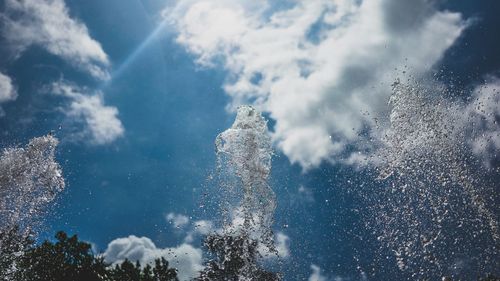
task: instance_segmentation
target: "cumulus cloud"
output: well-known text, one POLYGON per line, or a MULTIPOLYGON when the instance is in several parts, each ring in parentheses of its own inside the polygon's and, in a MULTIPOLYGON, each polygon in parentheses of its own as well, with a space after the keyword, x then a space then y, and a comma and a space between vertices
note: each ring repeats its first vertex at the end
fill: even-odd
POLYGON ((106 262, 113 263, 120 263, 127 259, 134 262, 139 261, 143 264, 148 263, 152 263, 155 259, 163 257, 169 262, 170 266, 178 269, 178 276, 181 281, 190 280, 198 275, 198 272, 203 269, 202 262, 202 253, 201 249, 193 247, 192 245, 184 243, 177 247, 167 248, 158 248, 148 237, 137 237, 133 235, 123 238, 117 238, 109 243, 106 250, 103 255, 106 262))
MULTIPOLYGON (((14 100, 17 98, 17 91, 10 77, 0 72, 0 104, 6 102, 14 100)), ((2 108, 0 106, 0 117, 4 115, 5 114, 2 108)))
POLYGON ((189 218, 186 216, 181 214, 169 213, 165 215, 166 220, 176 228, 181 228, 185 226, 189 223, 189 218))
POLYGON ((222 67, 229 73, 224 88, 226 93, 232 97, 231 110, 240 104, 249 103, 270 114, 276 121, 273 139, 292 162, 301 164, 305 168, 317 166, 323 161, 337 161, 347 150, 346 143, 353 144, 359 139, 359 132, 369 126, 374 126, 373 118, 369 117, 387 110, 386 100, 390 94, 390 85, 395 77, 395 68, 408 65, 407 71, 416 76, 425 74, 442 56, 461 34, 466 25, 460 14, 447 11, 438 11, 431 1, 397 0, 353 1, 332 1, 326 0, 294 1, 291 7, 283 9, 270 8, 270 1, 182 0, 174 7, 169 7, 163 12, 178 31, 177 42, 196 56, 198 65, 209 67, 222 67))
POLYGON ((98 145, 107 144, 112 142, 124 134, 124 128, 118 116, 118 108, 104 105, 104 101, 101 92, 89 93, 87 89, 78 87, 67 83, 59 82, 53 84, 51 89, 54 94, 62 95, 70 100, 70 104, 68 108, 64 109, 66 115, 76 121, 83 121, 85 124, 85 130, 82 137, 90 136, 93 143, 98 145))
POLYGON ((3 23, 3 28, 2 32, 14 54, 18 56, 29 47, 33 45, 40 46, 50 53, 60 57, 75 66, 90 74, 94 77, 100 79, 108 79, 109 75, 106 68, 110 63, 106 54, 99 43, 90 36, 87 27, 79 21, 70 17, 68 9, 63 0, 5 0, 5 12, 0 16, 3 23))

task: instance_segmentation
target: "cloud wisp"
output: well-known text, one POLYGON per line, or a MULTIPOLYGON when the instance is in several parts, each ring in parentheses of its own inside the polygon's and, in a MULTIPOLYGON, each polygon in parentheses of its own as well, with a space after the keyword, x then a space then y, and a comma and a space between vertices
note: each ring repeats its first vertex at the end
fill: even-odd
POLYGON ((124 128, 118 116, 118 109, 112 106, 108 106, 104 104, 102 93, 98 91, 94 93, 85 88, 80 88, 74 85, 62 82, 57 82, 52 84, 51 91, 53 93, 68 98, 70 102, 69 107, 63 109, 65 114, 69 117, 71 117, 71 121, 79 122, 83 122, 85 126, 84 130, 77 139, 90 137, 92 143, 99 145, 108 144, 114 141, 124 135, 124 128))
POLYGON ((62 0, 5 0, 5 11, 1 16, 3 27, 2 33, 7 42, 8 46, 13 53, 14 57, 19 57, 25 50, 34 45, 41 47, 50 53, 57 56, 94 77, 101 80, 106 80, 110 78, 107 69, 110 63, 107 55, 102 48, 101 44, 91 37, 85 24, 71 17, 64 1, 62 0))
POLYGON ((164 10, 164 14, 171 22, 178 33, 177 42, 197 57, 195 62, 204 67, 221 67, 229 73, 223 89, 233 99, 228 109, 234 109, 237 105, 249 103, 270 114, 276 121, 273 136, 274 141, 293 163, 298 163, 307 169, 318 165, 324 161, 337 162, 348 150, 347 144, 353 144, 358 140, 360 131, 374 126, 373 118, 368 118, 366 112, 375 115, 387 110, 386 101, 390 94, 390 85, 395 77, 395 68, 409 65, 408 72, 416 76, 425 74, 442 58, 444 53, 458 38, 467 24, 459 13, 437 10, 430 1, 403 1, 391 0, 361 1, 336 1, 318 0, 293 2, 292 7, 284 9, 271 9, 269 1, 250 2, 186 0, 164 10))
POLYGON ((311 264, 311 268, 312 272, 308 279, 308 281, 327 281, 327 279, 321 272, 321 268, 318 266, 314 264, 311 264))
POLYGON ((187 216, 180 214, 173 213, 169 213, 165 215, 165 219, 176 228, 179 229, 184 227, 189 223, 189 219, 187 216))
MULTIPOLYGON (((77 19, 72 17, 64 0, 6 0, 4 10, 0 15, 1 31, 6 43, 6 50, 11 51, 11 59, 18 59, 29 47, 36 46, 61 59, 78 69, 99 80, 110 80, 109 72, 110 62, 107 55, 99 42, 92 38, 86 25, 77 19)), ((64 113, 70 118, 69 122, 75 122, 83 121, 85 125, 84 132, 72 134, 72 138, 80 140, 89 136, 92 143, 98 145, 109 144, 124 134, 124 128, 118 117, 118 108, 104 105, 103 93, 99 91, 93 91, 66 83, 55 82, 52 86, 52 92, 70 99, 71 101, 68 108, 63 109, 64 113)), ((11 100, 16 99, 16 90, 10 78, 0 73, 0 103, 11 100)))

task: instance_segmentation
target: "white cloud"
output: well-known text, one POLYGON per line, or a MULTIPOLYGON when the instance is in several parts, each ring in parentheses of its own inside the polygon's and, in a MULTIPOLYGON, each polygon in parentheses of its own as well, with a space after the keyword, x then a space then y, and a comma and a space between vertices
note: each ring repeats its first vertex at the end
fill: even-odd
POLYGON ((416 76, 426 73, 441 57, 460 35, 466 24, 460 14, 447 11, 437 11, 431 1, 397 0, 353 1, 333 1, 325 0, 295 1, 291 8, 275 11, 269 11, 270 2, 266 1, 190 0, 185 0, 164 11, 178 32, 177 42, 197 57, 197 63, 203 66, 214 67, 220 64, 229 74, 223 89, 232 97, 231 109, 240 104, 249 103, 270 114, 277 121, 273 137, 279 148, 294 162, 299 163, 305 168, 319 165, 323 161, 336 161, 346 150, 346 143, 353 144, 359 139, 358 133, 367 126, 373 126, 373 118, 367 117, 366 112, 373 115, 387 110, 386 100, 390 94, 390 85, 396 76, 394 68, 409 65, 407 71, 416 76))
POLYGON ((481 86, 475 87, 472 98, 474 100, 468 105, 467 110, 472 117, 473 124, 475 124, 474 130, 478 132, 471 142, 473 152, 480 157, 483 158, 486 165, 493 159, 496 151, 500 150, 500 126, 498 122, 500 119, 500 79, 495 77, 496 78, 489 78, 489 82, 481 86))
POLYGON ((166 220, 176 228, 182 228, 188 224, 189 222, 189 218, 186 216, 181 214, 169 213, 165 215, 166 220))
MULTIPOLYGON (((6 102, 14 100, 17 98, 17 91, 10 77, 0 72, 0 104, 6 102)), ((3 109, 0 106, 0 117, 4 115, 3 109)))
POLYGON ((198 275, 198 272, 203 269, 202 262, 202 250, 185 243, 173 248, 157 248, 155 244, 148 237, 137 237, 132 235, 125 238, 119 238, 114 240, 109 243, 106 250, 103 255, 106 262, 113 263, 120 263, 126 259, 133 261, 139 261, 143 264, 152 262, 158 258, 163 257, 169 262, 169 266, 178 269, 178 276, 181 281, 190 280, 198 275))
POLYGON ((309 278, 308 277, 308 281, 326 281, 327 279, 326 277, 321 274, 321 269, 319 266, 312 264, 311 265, 311 270, 313 271, 309 278))
POLYGON ((52 88, 53 93, 61 95, 70 99, 70 103, 69 108, 65 109, 66 115, 73 118, 78 121, 81 120, 86 124, 84 135, 91 137, 93 143, 98 145, 107 144, 112 142, 124 134, 124 128, 118 116, 118 108, 104 105, 102 93, 98 92, 89 94, 87 89, 61 82, 57 83, 53 83, 52 88))
POLYGON ((60 57, 77 67, 87 72, 98 79, 109 79, 109 74, 106 69, 109 64, 108 57, 101 47, 100 43, 92 39, 86 26, 77 20, 70 17, 68 9, 65 4, 64 0, 5 0, 5 12, 1 18, 3 22, 3 35, 14 52, 17 57, 29 47, 33 45, 37 45, 43 48, 52 54, 60 57))

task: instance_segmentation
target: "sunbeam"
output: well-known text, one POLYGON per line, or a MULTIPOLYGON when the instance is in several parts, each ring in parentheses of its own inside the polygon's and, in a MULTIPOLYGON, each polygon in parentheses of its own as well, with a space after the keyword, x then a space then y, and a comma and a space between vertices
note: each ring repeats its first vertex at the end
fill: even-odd
POLYGON ((106 88, 113 83, 114 80, 122 75, 139 56, 144 50, 154 42, 164 29, 166 25, 167 21, 163 20, 156 27, 139 46, 137 46, 134 50, 119 66, 111 75, 111 78, 103 83, 101 90, 106 88))

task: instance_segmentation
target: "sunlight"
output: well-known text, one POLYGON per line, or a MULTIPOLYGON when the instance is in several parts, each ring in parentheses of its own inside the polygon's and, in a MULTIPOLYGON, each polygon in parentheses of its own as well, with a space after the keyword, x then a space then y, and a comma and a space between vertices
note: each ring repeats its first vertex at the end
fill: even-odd
POLYGON ((111 75, 111 78, 103 83, 102 89, 106 88, 113 83, 114 80, 122 75, 137 59, 144 50, 154 42, 164 29, 168 21, 164 20, 161 21, 139 46, 137 46, 134 50, 116 69, 111 75))

